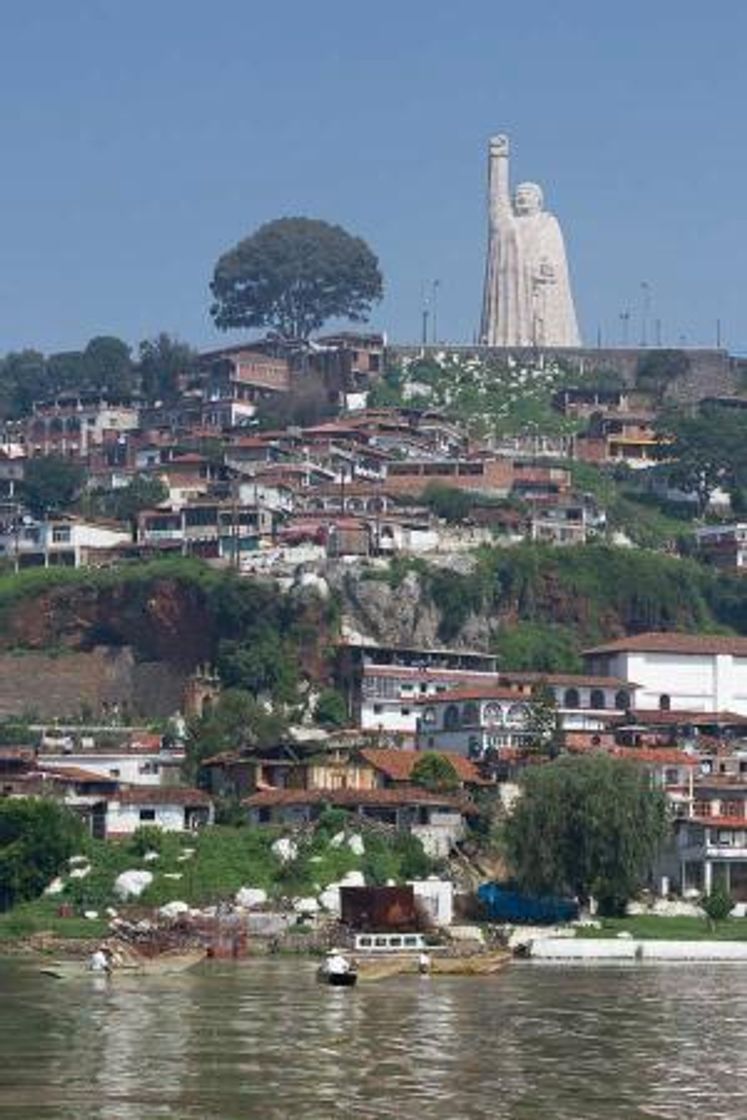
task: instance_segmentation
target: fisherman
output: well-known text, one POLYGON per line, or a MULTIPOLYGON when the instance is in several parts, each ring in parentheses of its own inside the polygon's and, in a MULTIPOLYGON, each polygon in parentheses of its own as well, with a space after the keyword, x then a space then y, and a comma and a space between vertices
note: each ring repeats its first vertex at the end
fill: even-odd
POLYGON ((327 974, 332 975, 340 975, 347 974, 351 968, 350 962, 344 956, 339 948, 333 948, 327 953, 325 966, 327 974))
POLYGON ((100 944, 89 959, 88 966, 89 970, 93 972, 110 974, 112 970, 112 965, 110 952, 108 948, 105 944, 100 944))

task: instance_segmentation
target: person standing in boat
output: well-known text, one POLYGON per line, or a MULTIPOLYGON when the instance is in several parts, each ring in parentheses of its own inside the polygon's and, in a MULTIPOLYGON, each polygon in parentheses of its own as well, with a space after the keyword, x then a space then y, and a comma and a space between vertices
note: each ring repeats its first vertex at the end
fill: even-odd
POLYGON ((91 972, 110 974, 112 970, 112 965, 110 953, 107 946, 102 944, 94 951, 89 959, 88 967, 91 972))

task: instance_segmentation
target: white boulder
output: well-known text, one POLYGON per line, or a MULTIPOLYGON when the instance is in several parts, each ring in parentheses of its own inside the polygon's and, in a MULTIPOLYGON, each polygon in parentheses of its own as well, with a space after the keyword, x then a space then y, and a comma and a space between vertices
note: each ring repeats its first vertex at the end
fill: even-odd
POLYGON ((153 881, 153 875, 150 871, 133 869, 121 873, 114 882, 114 893, 122 900, 139 897, 143 892, 153 881))
POLYGON ((153 850, 149 850, 144 854, 142 858, 144 862, 148 863, 156 861, 160 858, 159 852, 153 850))
POLYGON ((173 919, 189 912, 189 907, 187 903, 179 900, 174 900, 160 907, 158 911, 159 916, 168 919, 173 919))
POLYGON ((294 899, 292 904, 295 912, 300 915, 316 915, 319 911, 320 905, 316 898, 312 897, 302 897, 294 899))
POLYGON ((70 879, 84 879, 90 874, 91 870, 90 864, 83 866, 83 865, 74 867, 69 874, 70 879))
POLYGON ((365 886, 365 875, 360 871, 356 870, 353 870, 346 872, 339 884, 342 886, 359 887, 365 886))
POLYGON ((235 901, 237 905, 246 909, 251 909, 265 903, 268 897, 266 891, 260 888, 242 887, 236 892, 235 901))
POLYGON ((330 842, 330 846, 334 848, 340 848, 345 841, 345 831, 340 831, 331 838, 330 842))
POLYGON ((351 851, 356 855, 363 856, 365 852, 365 847, 363 839, 360 834, 354 833, 348 839, 348 845, 351 851))
POLYGON ((282 837, 275 841, 271 846, 271 850, 282 863, 288 863, 293 861, 297 858, 298 850, 297 844, 289 838, 282 837))
POLYGON ((68 862, 69 866, 73 867, 81 865, 89 864, 91 862, 87 856, 80 854, 72 856, 68 858, 68 862))
POLYGON ((59 895, 64 889, 64 881, 59 877, 55 877, 45 889, 44 894, 48 896, 52 896, 59 895))
POLYGON ((340 887, 336 884, 330 884, 319 896, 319 901, 324 910, 334 915, 339 916, 341 909, 340 887))
POLYGON ((181 880, 183 876, 182 873, 174 872, 165 872, 162 877, 172 880, 176 881, 181 880))
POLYGON ((87 910, 83 912, 84 918, 88 920, 97 920, 99 916, 99 912, 96 910, 87 910))

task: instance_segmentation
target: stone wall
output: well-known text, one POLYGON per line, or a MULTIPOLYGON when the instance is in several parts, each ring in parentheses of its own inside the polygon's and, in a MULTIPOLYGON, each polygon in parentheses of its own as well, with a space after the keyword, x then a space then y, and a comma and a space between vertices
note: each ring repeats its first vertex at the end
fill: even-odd
POLYGON ((57 655, 34 652, 0 654, 0 717, 32 715, 40 719, 75 718, 88 709, 94 718, 105 718, 114 706, 134 717, 153 718, 171 715, 182 706, 186 674, 162 661, 137 662, 130 647, 98 646, 90 652, 63 652, 57 655))
MULTIPOLYGON (((395 359, 406 357, 427 357, 431 354, 444 353, 465 358, 474 357, 484 360, 505 361, 511 359, 521 365, 535 366, 540 362, 548 364, 556 360, 582 374, 596 369, 618 373, 632 388, 641 361, 656 352, 656 348, 544 348, 540 350, 529 348, 498 348, 479 346, 442 345, 436 346, 391 345, 387 351, 388 356, 395 359)), ((688 373, 674 381, 667 392, 667 396, 682 403, 692 403, 708 396, 733 394, 738 391, 739 361, 729 356, 725 350, 685 348, 682 352, 689 358, 690 368, 688 373)))

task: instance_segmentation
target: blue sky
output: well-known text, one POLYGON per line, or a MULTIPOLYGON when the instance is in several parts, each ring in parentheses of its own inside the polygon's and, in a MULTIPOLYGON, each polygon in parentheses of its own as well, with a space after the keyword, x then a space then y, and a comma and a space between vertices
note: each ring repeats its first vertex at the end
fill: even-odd
POLYGON ((381 259, 388 294, 371 321, 399 341, 418 338, 422 285, 440 279, 439 336, 469 342, 478 322, 485 234, 485 147, 490 133, 501 130, 512 135, 514 178, 539 180, 566 233, 579 314, 587 343, 620 341, 620 312, 631 310, 631 342, 640 334, 642 281, 651 285, 651 321, 660 317, 663 342, 713 343, 719 317, 726 344, 747 351, 744 262, 747 248, 747 6, 739 0, 659 0, 534 2, 389 0, 367 5, 331 0, 212 0, 53 0, 9 0, 0 6, 0 352, 31 344, 47 350, 74 348, 96 333, 115 333, 133 343, 164 328, 200 346, 216 340, 208 317, 210 273, 219 254, 264 221, 290 213, 334 220, 367 239, 381 259))

